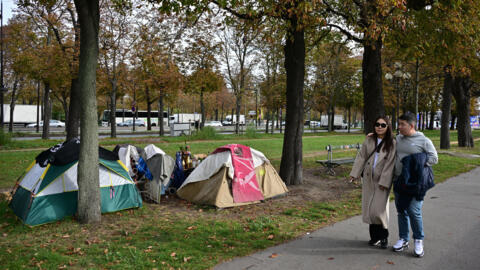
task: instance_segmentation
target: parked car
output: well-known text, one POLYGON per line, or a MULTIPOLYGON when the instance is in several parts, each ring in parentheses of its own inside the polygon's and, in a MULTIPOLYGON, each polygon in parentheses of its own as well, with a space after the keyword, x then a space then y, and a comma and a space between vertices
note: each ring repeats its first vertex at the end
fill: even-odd
POLYGON ((222 123, 223 126, 228 126, 232 125, 232 122, 228 120, 224 120, 222 123))
MULTIPOLYGON (((120 123, 117 123, 117 126, 129 127, 133 125, 133 120, 130 119, 120 123)), ((140 119, 136 119, 135 122, 135 126, 139 126, 144 127, 145 125, 145 124, 144 120, 140 119)))
POLYGON ((209 121, 205 123, 204 126, 218 127, 222 127, 223 126, 221 122, 219 121, 209 121))
MULTIPOLYGON (((49 126, 52 127, 65 127, 65 123, 58 120, 51 119, 49 122, 49 126)), ((30 128, 37 127, 37 123, 31 123, 33 124, 28 124, 27 127, 32 127, 30 128)), ((43 121, 40 121, 39 123, 39 127, 43 127, 43 121)))

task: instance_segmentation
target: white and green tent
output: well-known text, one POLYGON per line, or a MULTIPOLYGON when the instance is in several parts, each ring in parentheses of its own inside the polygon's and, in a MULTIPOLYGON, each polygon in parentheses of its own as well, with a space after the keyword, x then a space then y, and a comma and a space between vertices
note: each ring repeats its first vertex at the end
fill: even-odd
MULTIPOLYGON (((76 215, 77 209, 78 186, 77 179, 77 173, 79 146, 79 140, 71 140, 41 153, 20 178, 16 185, 10 205, 14 212, 25 224, 34 226, 62 219, 66 216, 76 215)), ((130 208, 142 207, 141 197, 134 183, 127 172, 126 168, 114 153, 99 147, 99 183, 101 195, 101 213, 108 213, 130 208)))

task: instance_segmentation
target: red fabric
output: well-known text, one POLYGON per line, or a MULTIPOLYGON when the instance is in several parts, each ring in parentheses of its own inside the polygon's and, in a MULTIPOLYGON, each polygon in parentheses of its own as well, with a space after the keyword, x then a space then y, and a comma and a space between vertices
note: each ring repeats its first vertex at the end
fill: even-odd
POLYGON ((249 147, 238 144, 230 144, 218 148, 212 153, 214 154, 220 152, 227 151, 231 151, 232 162, 234 169, 234 178, 232 184, 232 190, 234 202, 238 203, 256 201, 265 199, 259 187, 256 177, 252 155, 249 147))

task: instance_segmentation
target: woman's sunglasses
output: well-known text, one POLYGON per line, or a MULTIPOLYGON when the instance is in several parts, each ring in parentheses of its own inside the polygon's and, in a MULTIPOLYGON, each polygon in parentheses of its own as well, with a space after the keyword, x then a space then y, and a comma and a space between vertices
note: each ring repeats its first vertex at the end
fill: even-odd
POLYGON ((375 123, 375 127, 379 127, 386 128, 387 126, 387 124, 385 123, 377 123, 379 122, 375 123))

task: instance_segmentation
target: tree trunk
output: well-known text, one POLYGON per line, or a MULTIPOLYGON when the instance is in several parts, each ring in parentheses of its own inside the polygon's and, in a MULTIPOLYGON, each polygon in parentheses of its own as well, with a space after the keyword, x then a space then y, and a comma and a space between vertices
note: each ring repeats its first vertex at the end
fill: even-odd
MULTIPOLYGON (((455 113, 457 113, 455 112, 453 113, 452 113, 450 125, 450 130, 455 130, 455 124, 457 117, 455 113)), ((452 89, 453 91, 453 88, 452 89)))
MULTIPOLYGON (((236 95, 236 106, 235 110, 236 116, 235 133, 235 134, 239 134, 240 120, 239 122, 240 118, 241 103, 242 99, 241 95, 240 93, 236 95)), ((232 123, 233 121, 233 116, 232 114, 232 123)))
POLYGON ((420 76, 419 77, 420 64, 418 58, 416 58, 415 71, 415 92, 414 96, 415 108, 415 114, 417 117, 418 113, 418 100, 419 94, 420 76))
MULTIPOLYGON (((163 95, 160 95, 159 98, 159 109, 158 118, 159 132, 159 136, 164 136, 165 130, 164 132, 163 117, 164 104, 163 101, 163 95)), ((167 121, 168 123, 168 120, 167 121)))
POLYGON ((329 109, 328 116, 328 132, 333 132, 335 128, 334 126, 334 122, 335 108, 332 104, 329 109))
MULTIPOLYGON (((152 102, 147 102, 147 130, 151 130, 152 126, 151 112, 152 102)), ((160 114, 160 111, 159 114, 158 119, 160 119, 163 114, 160 114)), ((160 122, 156 123, 159 124, 160 124, 160 122)))
POLYGON ((74 0, 80 23, 81 32, 80 37, 79 84, 80 93, 79 97, 81 101, 80 114, 81 140, 78 167, 78 218, 81 223, 89 223, 100 222, 101 218, 99 178, 98 141, 97 107, 96 94, 96 74, 98 54, 99 8, 99 0, 74 0))
POLYGON ((282 132, 282 124, 283 120, 282 113, 282 108, 280 108, 279 112, 280 126, 280 135, 282 132))
POLYGON ((116 138, 116 88, 115 90, 112 82, 112 91, 110 94, 110 116, 111 134, 111 138, 116 138))
POLYGON ((470 123, 470 99, 471 97, 470 90, 473 84, 469 77, 457 77, 453 80, 455 81, 452 93, 455 98, 457 106, 457 112, 458 118, 457 122, 458 138, 458 147, 474 147, 474 143, 470 123))
POLYGON ((222 101, 221 114, 220 120, 221 119, 220 121, 223 123, 224 117, 224 104, 222 101))
POLYGON ((270 123, 270 114, 268 110, 267 111, 266 115, 267 119, 267 124, 265 126, 265 134, 268 134, 268 126, 270 123))
MULTIPOLYGON (((78 86, 78 68, 73 64, 72 69, 73 77, 71 81, 70 96, 69 110, 69 114, 67 119, 66 132, 66 136, 67 140, 79 137, 80 119, 80 102, 71 102, 79 100, 81 90, 78 86)), ((74 45, 74 55, 73 62, 78 63, 79 50, 80 44, 80 28, 78 20, 73 9, 69 8, 70 14, 72 19, 74 30, 74 45)))
POLYGON ((74 102, 80 100, 79 98, 80 94, 80 90, 78 86, 78 78, 76 78, 71 80, 70 96, 69 111, 67 120, 66 129, 66 139, 68 140, 79 137, 80 114, 80 102, 74 102))
POLYGON ((214 111, 215 117, 215 121, 219 121, 218 120, 219 111, 217 107, 214 111))
POLYGON ((449 70, 451 66, 446 66, 444 69, 444 85, 442 95, 442 111, 441 122, 440 145, 440 149, 450 149, 450 140, 449 125, 451 110, 451 95, 453 84, 453 79, 451 75, 449 70))
POLYGON ((288 185, 297 185, 302 184, 303 180, 302 155, 302 143, 304 110, 304 98, 303 93, 305 69, 305 43, 304 30, 298 27, 297 17, 294 14, 290 19, 290 26, 287 33, 284 49, 285 57, 286 83, 286 123, 280 168, 280 175, 283 181, 288 185))
POLYGON ((204 90, 202 89, 200 93, 200 99, 201 115, 201 119, 199 127, 201 129, 203 129, 205 122, 205 113, 204 96, 204 90))
POLYGON ((435 112, 434 108, 432 108, 430 114, 430 119, 428 128, 429 130, 433 130, 434 128, 435 116, 435 112))
MULTIPOLYGON (((147 130, 151 130, 152 125, 151 112, 151 106, 153 102, 150 98, 149 89, 149 87, 147 86, 145 91, 146 95, 147 111, 147 130)), ((159 114, 158 119, 160 119, 160 111, 159 114)), ((163 114, 162 115, 163 117, 163 114)))
POLYGON ((362 65, 363 92, 364 94, 364 132, 367 134, 375 131, 373 129, 375 119, 380 115, 384 115, 385 113, 383 92, 382 85, 382 78, 381 55, 382 41, 380 38, 371 44, 367 42, 364 43, 364 49, 362 65))
MULTIPOLYGON (((11 133, 13 132, 14 112, 15 104, 17 96, 16 95, 18 94, 16 94, 19 81, 19 79, 17 78, 15 78, 13 86, 11 95, 10 110, 10 118, 8 131, 11 133)), ((3 105, 4 104, 0 104, 2 107, 3 105)))
POLYGON ((347 110, 348 116, 347 115, 348 119, 348 124, 347 129, 348 131, 346 132, 350 133, 351 119, 351 106, 348 106, 347 110))
POLYGON ((425 130, 426 124, 426 112, 422 112, 422 116, 421 114, 422 120, 422 131, 425 130))
POLYGON ((37 81, 37 109, 36 126, 36 131, 38 134, 39 130, 40 114, 40 81, 37 81))
POLYGON ((69 104, 67 98, 68 97, 62 97, 62 100, 61 101, 65 116, 65 121, 67 121, 69 113, 68 106, 69 108, 69 104))
POLYGON ((51 110, 50 97, 49 99, 50 93, 50 87, 49 83, 45 83, 44 85, 44 89, 43 104, 43 120, 42 135, 42 139, 49 139, 49 122, 51 118, 51 110))

